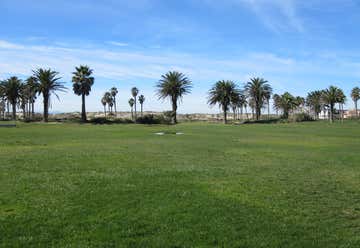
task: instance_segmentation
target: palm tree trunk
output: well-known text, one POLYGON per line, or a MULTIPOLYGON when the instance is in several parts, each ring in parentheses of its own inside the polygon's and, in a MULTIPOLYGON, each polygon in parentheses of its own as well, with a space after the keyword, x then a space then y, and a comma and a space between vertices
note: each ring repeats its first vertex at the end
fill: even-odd
POLYGON ((224 124, 227 124, 227 113, 226 108, 223 112, 224 116, 224 124))
POLYGON ((16 103, 12 104, 12 119, 15 120, 16 120, 16 104, 14 104, 16 103))
POLYGON ((334 111, 334 104, 330 104, 330 123, 333 123, 334 117, 333 119, 334 111))
POLYGON ((177 124, 177 99, 174 99, 173 97, 172 102, 173 120, 174 124, 177 124))
POLYGON ((268 119, 270 119, 270 102, 271 101, 267 100, 268 112, 268 119))
POLYGON ((136 104, 137 106, 136 101, 136 95, 134 98, 134 103, 135 117, 135 121, 137 117, 137 111, 136 104))
POLYGON ((32 101, 31 106, 32 104, 31 109, 32 107, 31 113, 32 111, 32 118, 33 120, 35 116, 34 107, 34 101, 32 101))
POLYGON ((134 120, 133 109, 133 107, 131 107, 131 119, 134 120))
POLYGON ((49 96, 45 94, 44 96, 43 94, 43 98, 44 112, 43 114, 44 122, 48 122, 48 116, 49 100, 49 96))
POLYGON ((358 101, 355 101, 355 105, 356 117, 359 117, 358 110, 358 101))
POLYGON ((238 119, 242 120, 243 114, 243 107, 241 107, 240 110, 240 118, 238 119))
POLYGON ((106 105, 104 105, 104 109, 105 119, 106 117, 106 105))
POLYGON ((115 113, 115 117, 117 117, 117 110, 116 101, 116 97, 114 97, 114 105, 115 113))
POLYGON ((85 94, 82 94, 82 113, 81 118, 82 116, 82 121, 85 122, 87 121, 86 113, 85 102, 85 94))
POLYGON ((141 104, 141 117, 143 117, 143 104, 141 104))
POLYGON ((7 101, 7 116, 10 116, 10 103, 11 102, 7 101))

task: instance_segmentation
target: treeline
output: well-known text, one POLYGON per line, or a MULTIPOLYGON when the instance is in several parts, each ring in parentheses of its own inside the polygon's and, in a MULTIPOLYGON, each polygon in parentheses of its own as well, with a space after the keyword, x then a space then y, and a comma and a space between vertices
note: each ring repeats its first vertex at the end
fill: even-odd
MULTIPOLYGON (((306 113, 312 115, 314 119, 318 119, 321 112, 328 113, 329 120, 333 123, 336 112, 340 112, 343 119, 343 107, 347 99, 342 89, 332 86, 326 89, 309 92, 307 97, 295 96, 288 92, 280 95, 273 93, 273 89, 267 80, 260 78, 252 78, 243 87, 239 87, 234 81, 224 80, 216 82, 208 92, 208 102, 210 106, 218 105, 222 110, 224 123, 228 121, 228 113, 232 111, 234 120, 243 117, 244 111, 248 118, 248 108, 250 108, 255 120, 261 120, 263 110, 267 108, 267 115, 270 116, 271 107, 286 120, 290 114, 299 113, 306 113), (269 104, 272 100, 273 106, 269 104)), ((57 93, 68 91, 57 72, 47 68, 33 71, 32 75, 24 81, 16 77, 10 77, 0 83, 0 117, 5 118, 6 110, 8 114, 12 108, 12 119, 16 119, 17 108, 22 110, 24 119, 34 119, 34 104, 40 94, 43 98, 43 120, 47 123, 52 97, 60 98, 57 93)), ((178 105, 182 100, 183 96, 190 93, 193 85, 190 79, 180 72, 171 71, 161 77, 156 86, 156 92, 159 100, 170 99, 172 110, 170 115, 173 123, 177 123, 177 113, 178 105)), ((86 66, 80 65, 72 74, 73 92, 82 98, 81 115, 82 121, 87 122, 86 109, 86 98, 90 93, 95 80, 93 76, 93 70, 86 66)), ((113 87, 101 97, 101 103, 104 109, 105 118, 109 116, 117 116, 117 98, 118 92, 117 87, 113 87)), ((138 96, 139 88, 133 87, 131 91, 131 97, 128 102, 130 107, 133 121, 138 119, 137 103, 140 103, 140 115, 143 116, 143 105, 145 101, 145 95, 138 96)), ((360 87, 355 87, 351 92, 351 97, 355 105, 356 116, 358 116, 358 101, 360 97, 360 87)))

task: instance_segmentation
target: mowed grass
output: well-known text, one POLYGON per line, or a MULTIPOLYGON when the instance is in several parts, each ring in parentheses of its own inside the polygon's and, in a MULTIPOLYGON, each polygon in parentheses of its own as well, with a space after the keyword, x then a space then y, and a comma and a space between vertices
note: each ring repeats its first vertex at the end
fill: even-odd
POLYGON ((106 126, 67 124, 22 124, 17 128, 0 128, 0 247, 232 247, 360 247, 360 123, 354 122, 329 124, 319 123, 228 126, 198 123, 173 126, 118 125, 106 126), (168 134, 160 137, 153 133, 165 130, 168 134), (185 135, 173 135, 177 130, 185 135))

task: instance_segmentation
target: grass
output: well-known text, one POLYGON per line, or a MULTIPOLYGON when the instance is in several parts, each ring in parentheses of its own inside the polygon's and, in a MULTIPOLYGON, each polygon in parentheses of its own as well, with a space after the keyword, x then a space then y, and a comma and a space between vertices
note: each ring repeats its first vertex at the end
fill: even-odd
POLYGON ((109 126, 68 124, 21 124, 16 128, 0 128, 0 247, 247 247, 360 247, 360 125, 357 121, 331 125, 324 122, 295 124, 225 126, 214 124, 189 123, 176 126, 111 125, 109 126), (165 132, 165 136, 156 136, 155 132, 165 132), (185 135, 170 135, 179 131, 185 135))

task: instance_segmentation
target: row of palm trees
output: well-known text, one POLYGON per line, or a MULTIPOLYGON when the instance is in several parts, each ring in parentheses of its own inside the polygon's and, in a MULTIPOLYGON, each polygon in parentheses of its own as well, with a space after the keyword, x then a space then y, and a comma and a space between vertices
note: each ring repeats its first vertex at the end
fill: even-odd
MULTIPOLYGON (((281 95, 273 94, 273 90, 268 81, 261 78, 252 78, 241 89, 234 81, 224 80, 215 83, 208 93, 208 104, 211 106, 217 105, 221 108, 224 115, 224 121, 226 124, 228 117, 228 113, 231 109, 235 118, 243 115, 243 109, 247 114, 247 107, 251 107, 252 113, 256 120, 260 119, 262 114, 262 110, 267 107, 268 116, 270 116, 270 100, 273 99, 273 107, 277 112, 281 112, 284 118, 288 118, 290 113, 303 112, 306 106, 311 111, 317 119, 321 111, 328 112, 330 122, 333 122, 334 118, 336 104, 339 104, 339 109, 343 114, 343 109, 346 99, 344 92, 339 88, 331 85, 328 89, 310 92, 306 99, 298 96, 294 96, 287 92, 281 95)), ((34 103, 38 95, 42 95, 44 108, 43 113, 43 120, 47 123, 51 98, 54 96, 58 98, 57 92, 65 92, 66 88, 58 75, 59 73, 50 69, 40 69, 33 71, 33 75, 24 81, 16 77, 12 77, 0 83, 0 114, 5 115, 5 109, 9 110, 12 105, 12 117, 16 120, 16 109, 19 108, 23 111, 24 118, 34 118, 34 103)), ((191 80, 182 73, 175 71, 171 71, 162 76, 156 85, 156 90, 159 100, 169 99, 172 107, 172 117, 173 123, 177 123, 177 114, 178 104, 181 102, 184 95, 191 93, 192 85, 191 80)), ((86 112, 86 98, 90 93, 95 80, 93 76, 93 70, 86 66, 82 66, 76 67, 72 77, 73 87, 73 92, 77 95, 81 96, 82 101, 81 114, 82 121, 87 121, 86 112)), ((116 98, 118 91, 116 87, 112 87, 110 91, 106 92, 101 100, 106 117, 106 107, 108 107, 108 112, 113 114, 113 107, 117 114, 116 98)), ((137 118, 137 101, 141 106, 141 117, 143 112, 143 104, 146 98, 141 94, 138 98, 139 88, 133 87, 131 90, 131 97, 128 102, 131 108, 132 118, 137 118)), ((355 87, 351 93, 351 97, 355 104, 356 113, 358 116, 358 100, 360 100, 360 87, 355 87)))
MULTIPOLYGON (((47 122, 48 120, 48 112, 51 98, 54 94, 58 98, 57 91, 65 91, 66 89, 58 76, 58 73, 49 69, 39 69, 34 71, 32 76, 23 81, 15 76, 5 80, 0 83, 0 97, 2 104, 2 106, 6 105, 9 112, 11 104, 12 110, 12 117, 15 121, 17 107, 22 109, 24 118, 30 118, 34 117, 34 104, 37 96, 42 94, 43 98, 44 113, 43 111, 44 121, 47 122)), ((2 108, 3 112, 3 116, 5 113, 5 109, 2 108)))
MULTIPOLYGON (((210 106, 219 105, 224 115, 224 122, 227 123, 227 113, 232 108, 234 115, 233 119, 236 119, 236 114, 241 117, 244 108, 247 114, 247 105, 251 108, 256 120, 260 120, 262 108, 263 110, 266 106, 268 110, 268 116, 270 116, 270 99, 273 98, 273 107, 277 113, 281 112, 283 118, 288 118, 290 113, 304 112, 306 106, 310 112, 313 113, 315 119, 318 119, 321 112, 329 113, 329 121, 333 123, 335 114, 335 107, 338 103, 341 119, 344 119, 344 105, 346 101, 346 97, 344 93, 340 88, 333 86, 323 90, 314 91, 309 93, 306 99, 299 96, 294 96, 288 92, 281 95, 276 94, 272 94, 272 88, 267 81, 261 78, 253 78, 247 83, 246 83, 243 89, 239 88, 233 81, 226 81, 224 80, 216 82, 210 90, 208 94, 208 103, 210 106)), ((354 102, 355 106, 356 115, 359 116, 357 104, 360 99, 360 87, 355 87, 351 92, 351 97, 354 102)))

